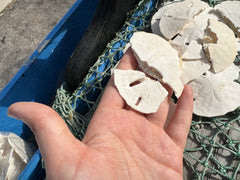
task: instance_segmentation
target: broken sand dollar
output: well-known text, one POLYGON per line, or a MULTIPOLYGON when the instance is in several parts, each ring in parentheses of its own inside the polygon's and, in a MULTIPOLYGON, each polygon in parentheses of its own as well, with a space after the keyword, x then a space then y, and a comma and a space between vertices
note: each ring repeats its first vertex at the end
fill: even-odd
POLYGON ((0 132, 0 179, 4 179, 5 177, 6 172, 7 173, 8 168, 7 164, 8 165, 11 152, 11 148, 9 144, 8 145, 8 141, 7 134, 0 132))
POLYGON ((6 133, 0 132, 0 179, 16 179, 25 167, 34 153, 32 148, 22 139, 18 136, 12 133, 6 133))
POLYGON ((11 146, 14 150, 19 156, 22 160, 23 162, 27 164, 27 163, 33 155, 33 151, 25 141, 15 134, 14 133, 10 133, 8 136, 8 141, 11 146))
POLYGON ((209 19, 214 19, 218 20, 219 18, 214 9, 210 7, 205 8, 202 12, 195 16, 194 17, 191 22, 187 24, 182 28, 174 39, 170 42, 172 46, 176 48, 179 53, 180 57, 186 60, 189 59, 189 60, 196 59, 206 58, 204 51, 202 49, 202 44, 198 42, 199 37, 203 37, 205 33, 205 29, 207 28, 209 19))
POLYGON ((114 72, 114 83, 119 93, 129 106, 138 111, 146 114, 153 113, 157 111, 161 103, 165 98, 168 94, 168 93, 165 89, 160 83, 160 82, 153 80, 147 77, 146 76, 143 72, 132 70, 123 70, 115 69, 114 72))
POLYGON ((223 19, 235 32, 238 36, 239 38, 240 36, 240 1, 225 1, 215 6, 215 8, 221 15, 223 19))
POLYGON ((151 29, 153 33, 161 36, 163 35, 161 34, 159 25, 161 17, 162 17, 166 10, 170 8, 174 3, 175 2, 171 2, 168 4, 166 4, 160 8, 158 10, 153 16, 151 20, 151 29))
POLYGON ((233 80, 237 79, 239 76, 239 68, 233 64, 221 72, 216 74, 208 71, 203 75, 196 79, 190 82, 189 85, 193 88, 194 98, 194 106, 193 111, 196 115, 208 117, 211 117, 223 115, 234 110, 240 106, 240 96, 236 95, 240 92, 240 84, 239 84, 233 80))
POLYGON ((209 20, 209 24, 206 30, 207 36, 208 37, 203 38, 203 48, 207 55, 209 60, 212 64, 212 68, 215 73, 221 72, 222 71, 229 66, 230 66, 235 59, 237 50, 236 40, 235 36, 233 32, 228 26, 221 22, 216 20, 210 19, 209 20))
POLYGON ((203 50, 202 49, 202 45, 196 41, 191 41, 186 49, 186 50, 183 54, 181 58, 187 60, 196 60, 194 59, 198 60, 197 59, 207 58, 203 50))
POLYGON ((182 63, 182 67, 181 76, 180 78, 183 84, 186 84, 191 81, 197 78, 210 69, 211 65, 207 59, 199 59, 197 60, 190 60, 192 61, 186 60, 188 61, 183 60, 182 63))
POLYGON ((167 40, 169 40, 175 36, 187 23, 191 22, 194 16, 198 14, 210 5, 200 0, 185 0, 185 1, 174 3, 174 5, 167 9, 161 19, 159 25, 161 33, 167 40))
POLYGON ((169 44, 169 42, 157 35, 152 33, 141 32, 137 32, 133 34, 130 40, 130 44, 136 58, 138 62, 139 67, 147 74, 160 81, 169 85, 174 91, 176 96, 180 97, 183 89, 183 85, 180 79, 180 75, 181 71, 180 62, 177 51, 169 44))
POLYGON ((179 58, 181 58, 185 52, 186 52, 188 47, 186 42, 185 41, 185 37, 181 36, 182 35, 177 35, 173 40, 169 41, 169 42, 174 49, 176 49, 176 50, 178 53, 179 58))

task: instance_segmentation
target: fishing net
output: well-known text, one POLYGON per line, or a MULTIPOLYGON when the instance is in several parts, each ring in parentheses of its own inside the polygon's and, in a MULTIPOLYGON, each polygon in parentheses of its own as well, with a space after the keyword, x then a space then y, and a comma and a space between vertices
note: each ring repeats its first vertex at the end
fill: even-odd
MULTIPOLYGON (((151 32, 150 23, 152 15, 156 12, 158 8, 165 3, 161 0, 141 0, 135 9, 130 12, 126 21, 114 39, 108 43, 105 49, 96 61, 96 63, 89 69, 89 73, 75 91, 71 94, 68 90, 67 84, 63 83, 57 92, 53 107, 60 115, 64 119, 71 131, 78 139, 82 139, 87 128, 89 122, 97 106, 106 85, 111 75, 111 71, 123 55, 123 51, 133 33, 137 31, 142 31, 151 32)), ((194 115, 187 142, 184 153, 184 179, 240 179, 240 128, 240 107, 236 110, 221 117, 209 118, 199 117, 194 115)), ((213 6, 220 1, 206 0, 211 6, 213 6)), ((238 66, 240 63, 240 51, 235 61, 238 66)))

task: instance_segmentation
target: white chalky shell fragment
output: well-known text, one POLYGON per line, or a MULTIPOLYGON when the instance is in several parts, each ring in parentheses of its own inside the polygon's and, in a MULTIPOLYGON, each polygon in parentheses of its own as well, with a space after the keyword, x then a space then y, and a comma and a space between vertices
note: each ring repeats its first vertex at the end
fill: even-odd
POLYGON ((190 82, 189 85, 193 88, 194 98, 194 106, 193 111, 196 115, 208 117, 211 117, 223 115, 234 110, 240 106, 240 96, 236 96, 240 91, 240 84, 233 81, 239 77, 239 68, 233 64, 221 72, 216 74, 209 71, 206 72, 205 75, 202 75, 198 78, 190 82))
POLYGON ((200 0, 186 0, 181 2, 176 3, 165 11, 165 12, 161 19, 159 24, 161 33, 167 40, 169 40, 177 34, 183 27, 184 26, 191 21, 194 16, 198 14, 210 5, 200 0))
POLYGON ((18 136, 12 133, 4 133, 0 132, 0 179, 17 179, 17 178, 28 162, 34 153, 32 148, 18 136))
POLYGON ((154 78, 158 79, 160 81, 169 85, 174 91, 176 96, 180 97, 183 89, 183 85, 180 79, 180 75, 181 71, 180 62, 177 51, 164 39, 157 35, 152 33, 140 32, 135 32, 130 40, 130 44, 136 58, 138 62, 139 67, 146 73, 154 78))
POLYGON ((10 133, 8 136, 8 141, 11 146, 14 150, 19 156, 22 160, 23 162, 27 164, 27 163, 33 155, 33 151, 32 150, 26 142, 18 136, 16 134, 10 133))
POLYGON ((178 53, 179 58, 181 58, 183 55, 187 50, 188 46, 186 44, 186 38, 183 36, 180 35, 176 36, 173 40, 169 41, 171 45, 178 53))
POLYGON ((212 64, 212 68, 215 73, 221 72, 222 71, 229 66, 230 66, 235 59, 237 50, 236 40, 235 36, 233 32, 228 26, 221 22, 216 20, 210 19, 209 20, 209 24, 206 30, 208 34, 208 36, 203 39, 203 47, 205 52, 207 53, 209 60, 212 64))
POLYGON ((201 44, 196 41, 191 41, 186 49, 186 50, 183 54, 181 58, 187 60, 193 60, 197 59, 196 60, 204 58, 207 58, 203 50, 202 49, 202 44, 201 44))
POLYGON ((219 20, 218 14, 217 14, 213 8, 209 7, 205 9, 199 14, 194 17, 191 22, 185 25, 178 34, 171 42, 171 46, 176 47, 180 55, 180 57, 186 60, 188 59, 190 60, 197 59, 206 58, 204 51, 202 49, 202 44, 198 42, 199 38, 204 36, 205 32, 206 27, 207 28, 209 19, 214 19, 219 20))
POLYGON ((153 80, 149 78, 142 72, 134 70, 123 70, 115 69, 114 72, 114 81, 115 85, 118 90, 119 93, 129 106, 138 111, 146 114, 153 113, 157 111, 161 103, 165 98, 168 94, 168 93, 165 89, 160 83, 160 82, 153 80), (135 82, 138 82, 138 84, 132 85, 131 84, 135 82))
POLYGON ((211 65, 208 61, 207 59, 200 59, 196 60, 187 61, 183 60, 182 62, 182 65, 181 80, 183 84, 186 84, 191 81, 197 78, 210 69, 211 65))
POLYGON ((161 34, 159 25, 161 17, 162 17, 166 10, 170 8, 174 3, 172 2, 170 3, 165 5, 160 8, 159 9, 153 16, 151 20, 151 29, 153 33, 161 36, 163 35, 161 34))
POLYGON ((7 135, 3 133, 0 133, 0 179, 4 179, 6 176, 6 175, 8 168, 7 164, 9 163, 9 160, 11 152, 11 148, 9 144, 6 142, 8 142, 7 135))
POLYGON ((221 15, 223 19, 235 32, 238 36, 239 38, 240 36, 240 1, 225 1, 215 6, 215 8, 221 15))

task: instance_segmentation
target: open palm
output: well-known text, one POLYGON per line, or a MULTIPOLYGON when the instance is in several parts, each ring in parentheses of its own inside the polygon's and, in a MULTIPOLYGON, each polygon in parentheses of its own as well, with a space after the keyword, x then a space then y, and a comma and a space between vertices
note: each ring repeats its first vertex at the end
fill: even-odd
MULTIPOLYGON (((9 115, 24 121, 31 129, 34 133, 46 166, 47 179, 149 179, 182 179, 183 159, 183 152, 192 117, 192 110, 193 102, 192 91, 190 87, 185 86, 183 93, 178 102, 174 116, 169 123, 165 125, 168 114, 171 93, 161 104, 159 109, 156 113, 145 115, 135 111, 125 104, 125 101, 121 98, 113 84, 113 78, 111 78, 107 86, 97 109, 89 125, 86 134, 81 142, 73 136, 65 123, 57 113, 49 107, 36 103, 23 102, 12 105, 9 109, 9 115)), ((130 49, 123 57, 118 67, 120 69, 136 69, 137 65, 136 61, 130 49)))

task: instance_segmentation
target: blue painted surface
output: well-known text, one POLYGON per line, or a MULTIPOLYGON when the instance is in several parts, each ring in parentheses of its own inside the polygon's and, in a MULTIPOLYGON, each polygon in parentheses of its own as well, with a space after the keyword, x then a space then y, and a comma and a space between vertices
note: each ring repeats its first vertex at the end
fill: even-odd
MULTIPOLYGON (((31 138, 32 134, 29 128, 25 124, 20 121, 7 116, 7 110, 10 105, 16 102, 23 101, 30 101, 43 103, 49 105, 53 99, 57 88, 63 82, 63 75, 66 64, 89 24, 94 13, 98 0, 77 0, 67 13, 48 35, 45 39, 33 53, 13 78, 0 93, 0 131, 7 132, 13 132, 26 140, 31 138)), ((42 158, 38 149, 18 179, 43 179, 44 175, 44 171, 41 167, 40 159, 42 158)))

